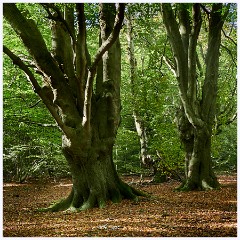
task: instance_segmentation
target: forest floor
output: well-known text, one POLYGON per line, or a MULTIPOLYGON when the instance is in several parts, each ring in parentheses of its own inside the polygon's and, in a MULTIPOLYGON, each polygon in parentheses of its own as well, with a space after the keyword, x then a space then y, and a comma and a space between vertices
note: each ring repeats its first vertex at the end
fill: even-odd
POLYGON ((219 178, 221 185, 221 189, 212 191, 176 192, 172 191, 180 184, 178 182, 171 180, 165 183, 159 184, 151 184, 148 179, 139 184, 139 177, 122 177, 125 181, 140 189, 152 194, 153 198, 149 199, 141 198, 139 202, 132 202, 128 200, 124 200, 118 204, 109 203, 104 209, 93 209, 78 213, 64 212, 58 212, 54 213, 46 212, 37 212, 36 208, 46 207, 53 201, 67 196, 71 188, 71 181, 66 179, 61 180, 57 183, 52 181, 44 182, 33 182, 21 184, 11 183, 5 183, 3 187, 3 237, 120 237, 227 237, 237 237, 237 176, 233 175, 227 176, 222 174, 219 178))

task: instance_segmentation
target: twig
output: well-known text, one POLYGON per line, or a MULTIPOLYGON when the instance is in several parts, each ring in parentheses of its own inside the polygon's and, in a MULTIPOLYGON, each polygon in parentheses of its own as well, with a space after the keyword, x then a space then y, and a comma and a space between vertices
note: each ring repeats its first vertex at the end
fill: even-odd
POLYGON ((222 30, 222 31, 225 37, 231 41, 236 47, 237 45, 237 44, 231 37, 227 35, 223 29, 222 30))

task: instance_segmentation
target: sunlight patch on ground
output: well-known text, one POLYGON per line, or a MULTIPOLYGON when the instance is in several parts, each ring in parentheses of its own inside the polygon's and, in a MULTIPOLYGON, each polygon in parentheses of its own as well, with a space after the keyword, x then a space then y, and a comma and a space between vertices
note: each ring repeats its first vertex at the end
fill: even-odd
POLYGON ((19 187, 26 186, 29 184, 12 183, 4 183, 4 187, 19 187))
POLYGON ((237 204, 237 201, 232 201, 234 200, 231 201, 230 199, 229 201, 225 201, 225 203, 237 204))
POLYGON ((61 183, 58 185, 54 186, 54 188, 63 187, 72 187, 72 183, 65 184, 61 183))

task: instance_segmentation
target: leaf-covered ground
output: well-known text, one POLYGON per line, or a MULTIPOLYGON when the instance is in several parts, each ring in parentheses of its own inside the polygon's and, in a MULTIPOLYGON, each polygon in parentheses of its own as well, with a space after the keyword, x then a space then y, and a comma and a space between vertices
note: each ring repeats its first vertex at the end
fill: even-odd
MULTIPOLYGON (((28 237, 32 236, 57 237, 115 237, 119 236, 134 237, 229 237, 237 237, 237 178, 235 174, 234 176, 220 176, 219 178, 222 185, 221 189, 207 192, 200 191, 188 192, 173 192, 174 188, 178 186, 179 182, 171 181, 160 184, 151 184, 147 182, 143 184, 138 184, 137 187, 150 193, 155 197, 150 200, 142 198, 137 203, 125 200, 118 204, 109 203, 107 207, 103 209, 93 209, 78 213, 65 212, 49 213, 45 213, 35 212, 38 207, 47 207, 49 203, 60 198, 66 197, 71 188, 71 180, 62 180, 57 183, 49 181, 44 183, 38 182, 22 184, 5 183, 3 190, 3 237, 28 237)), ((128 182, 138 183, 138 178, 124 178, 128 182)))

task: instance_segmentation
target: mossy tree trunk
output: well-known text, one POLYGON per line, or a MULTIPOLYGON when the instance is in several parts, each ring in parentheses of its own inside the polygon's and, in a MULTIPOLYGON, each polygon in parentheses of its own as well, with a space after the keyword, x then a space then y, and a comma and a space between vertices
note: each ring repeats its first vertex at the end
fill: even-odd
POLYGON ((112 151, 120 120, 120 91, 121 69, 121 50, 118 37, 122 25, 124 14, 124 4, 118 4, 117 10, 114 4, 99 4, 100 40, 100 46, 92 60, 88 52, 86 37, 86 22, 83 3, 78 3, 74 5, 65 4, 61 9, 52 3, 42 4, 51 20, 52 42, 51 54, 45 43, 41 34, 33 20, 25 18, 14 4, 5 4, 4 5, 4 16, 18 34, 34 61, 36 70, 43 76, 43 83, 41 87, 35 72, 28 67, 26 63, 4 45, 4 51, 26 74, 35 91, 40 97, 56 121, 63 134, 62 139, 62 149, 71 169, 73 186, 70 194, 66 199, 46 209, 52 211, 71 209, 78 210, 84 210, 96 206, 103 207, 109 199, 117 203, 123 198, 136 199, 141 193, 121 181, 116 172, 112 156, 112 151), (77 16, 77 29, 75 23, 75 16, 77 16))
POLYGON ((161 8, 163 19, 169 38, 174 58, 173 70, 177 79, 180 93, 181 106, 177 115, 177 119, 180 136, 182 142, 185 150, 185 163, 186 180, 183 185, 178 189, 182 190, 207 189, 212 189, 219 186, 216 176, 213 172, 211 154, 211 139, 216 109, 217 85, 219 62, 219 50, 221 42, 221 32, 224 21, 228 13, 228 4, 225 8, 221 3, 213 3, 211 10, 207 10, 202 4, 195 4, 177 4, 178 23, 172 8, 171 4, 161 4, 161 8), (201 8, 207 13, 209 22, 208 25, 208 42, 206 58, 202 62, 205 66, 201 67, 197 52, 197 44, 202 25, 202 16, 203 12, 201 8), (199 83, 199 78, 203 79, 202 88, 199 83), (205 69, 205 77, 203 74, 203 69, 205 69))

